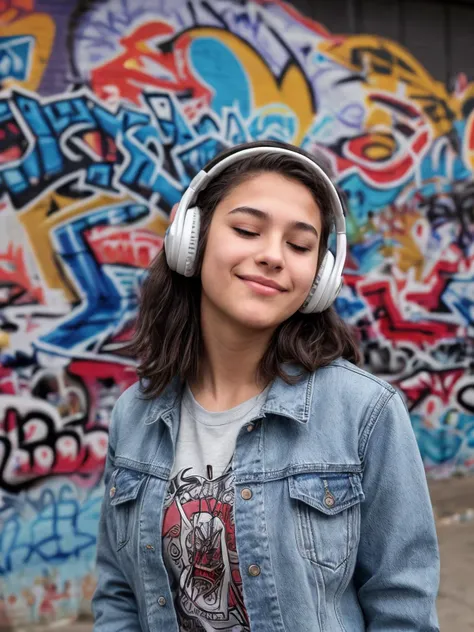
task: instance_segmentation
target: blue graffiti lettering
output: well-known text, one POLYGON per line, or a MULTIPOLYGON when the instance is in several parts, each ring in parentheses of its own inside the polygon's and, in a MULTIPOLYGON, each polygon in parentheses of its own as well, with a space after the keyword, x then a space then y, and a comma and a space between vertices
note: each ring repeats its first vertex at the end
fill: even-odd
POLYGON ((98 489, 90 493, 83 500, 79 497, 80 491, 70 483, 64 483, 58 488, 43 488, 37 493, 25 493, 15 499, 14 503, 6 510, 2 512, 2 529, 0 535, 0 577, 28 567, 44 563, 53 564, 65 563, 72 558, 91 557, 95 554, 96 530, 100 510, 101 496, 98 489))
POLYGON ((208 111, 192 124, 185 115, 176 97, 166 92, 156 92, 143 95, 143 110, 123 105, 114 112, 101 105, 94 95, 84 89, 72 95, 43 101, 38 97, 16 90, 11 97, 0 99, 0 125, 10 146, 17 148, 18 160, 0 169, 0 196, 7 194, 15 208, 21 209, 59 181, 77 183, 81 174, 80 186, 109 193, 122 190, 149 204, 158 198, 165 212, 176 202, 194 174, 222 149, 236 143, 259 138, 290 140, 295 133, 297 120, 293 111, 281 104, 270 104, 246 120, 236 107, 223 107, 220 115, 208 111))

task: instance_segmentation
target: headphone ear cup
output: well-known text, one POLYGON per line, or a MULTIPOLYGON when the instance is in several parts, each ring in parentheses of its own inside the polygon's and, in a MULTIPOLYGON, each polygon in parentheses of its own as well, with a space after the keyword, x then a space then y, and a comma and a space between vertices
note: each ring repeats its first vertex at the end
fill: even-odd
POLYGON ((195 269, 196 258, 200 231, 200 209, 197 207, 193 207, 187 210, 184 222, 183 229, 178 250, 176 264, 176 272, 187 277, 193 276, 195 269))
POLYGON ((317 311, 320 312, 324 311, 330 307, 333 303, 337 297, 342 287, 342 279, 340 276, 337 278, 332 275, 327 284, 326 290, 325 290, 317 307, 317 311))
POLYGON ((300 311, 307 314, 312 313, 317 313, 323 311, 332 303, 332 301, 327 305, 328 290, 330 290, 332 285, 331 278, 335 263, 334 255, 328 250, 322 262, 312 287, 308 296, 300 311))
POLYGON ((176 234, 174 225, 175 221, 169 225, 165 233, 164 243, 164 247, 166 259, 167 263, 171 270, 176 271, 177 252, 178 246, 179 235, 176 234))

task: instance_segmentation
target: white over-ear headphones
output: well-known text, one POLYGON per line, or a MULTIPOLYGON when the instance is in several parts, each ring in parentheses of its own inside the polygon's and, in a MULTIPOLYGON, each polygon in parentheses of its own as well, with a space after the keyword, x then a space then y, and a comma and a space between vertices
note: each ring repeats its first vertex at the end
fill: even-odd
POLYGON ((321 312, 329 308, 338 295, 342 285, 342 275, 346 254, 346 235, 345 220, 342 205, 336 189, 330 179, 310 155, 296 147, 270 141, 249 143, 233 147, 210 162, 194 177, 181 199, 174 220, 165 235, 165 254, 168 265, 174 271, 188 277, 194 275, 200 228, 200 209, 194 204, 200 191, 204 190, 209 182, 229 166, 242 159, 259 154, 273 153, 291 156, 312 169, 316 177, 324 181, 331 199, 336 231, 336 257, 328 250, 321 264, 311 290, 300 311, 304 313, 312 313, 321 312))

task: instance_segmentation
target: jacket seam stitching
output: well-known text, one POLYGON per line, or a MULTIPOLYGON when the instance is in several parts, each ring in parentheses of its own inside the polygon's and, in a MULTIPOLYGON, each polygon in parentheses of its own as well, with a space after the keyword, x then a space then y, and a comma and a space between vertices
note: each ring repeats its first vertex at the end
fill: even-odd
POLYGON ((273 470, 263 473, 257 473, 253 472, 247 473, 236 473, 236 483, 239 484, 251 481, 265 482, 266 481, 270 482, 303 473, 311 473, 326 474, 335 472, 340 473, 360 474, 363 470, 361 464, 307 464, 309 465, 296 466, 285 468, 281 470, 273 470))
MULTIPOLYGON (((268 536, 267 519, 265 511, 265 488, 262 486, 261 492, 262 496, 262 502, 263 526, 265 530, 264 538, 268 541, 268 557, 272 576, 274 577, 273 566, 273 557, 268 536)), ((284 632, 284 628, 282 610, 278 593, 278 592, 275 580, 273 583, 275 591, 274 595, 277 609, 278 609, 278 613, 274 613, 272 608, 271 610, 272 618, 273 622, 278 624, 279 631, 284 632), (274 616, 277 614, 277 617, 274 616)), ((265 429, 262 423, 261 427, 262 449, 260 458, 262 462, 263 469, 265 469, 265 455, 264 444, 263 446, 265 429)))
POLYGON ((339 504, 337 511, 328 512, 323 508, 321 503, 315 502, 313 498, 307 494, 301 493, 297 493, 292 496, 290 491, 290 496, 297 499, 314 508, 321 513, 327 515, 334 516, 357 504, 361 501, 361 497, 358 496, 344 503, 339 504))
POLYGON ((334 609, 336 617, 340 625, 343 632, 347 632, 346 628, 343 621, 340 610, 340 598, 342 594, 347 588, 348 582, 347 580, 350 579, 349 568, 348 560, 353 551, 351 551, 347 559, 342 578, 336 591, 334 597, 334 609))
POLYGON ((307 420, 309 419, 310 412, 313 394, 313 389, 315 377, 314 371, 309 381, 308 379, 308 383, 306 391, 306 395, 304 411, 304 419, 307 420))
MULTIPOLYGON (((389 384, 383 381, 374 376, 367 372, 358 369, 358 367, 348 366, 344 364, 335 363, 334 366, 338 367, 357 374, 370 380, 383 387, 387 391, 394 393, 397 391, 389 384)), ((328 369, 334 368, 332 365, 328 365, 321 368, 328 369)))
POLYGON ((155 465, 152 463, 146 462, 130 459, 126 457, 120 456, 115 456, 115 462, 116 464, 118 459, 121 464, 116 466, 119 467, 123 464, 129 465, 131 467, 135 466, 135 470, 147 474, 163 474, 164 478, 169 478, 169 470, 157 465, 155 465))
POLYGON ((359 448, 359 457, 364 464, 365 460, 366 452, 370 437, 377 423, 381 416, 382 412, 386 409, 387 405, 392 399, 396 393, 395 389, 392 393, 381 393, 372 411, 371 415, 362 432, 359 448))

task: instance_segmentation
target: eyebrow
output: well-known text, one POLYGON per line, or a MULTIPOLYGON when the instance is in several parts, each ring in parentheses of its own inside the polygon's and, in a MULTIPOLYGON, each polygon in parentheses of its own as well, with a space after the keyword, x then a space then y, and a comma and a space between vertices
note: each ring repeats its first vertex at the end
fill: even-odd
MULTIPOLYGON (((245 206, 240 206, 242 207, 237 207, 230 211, 229 215, 241 213, 249 215, 258 219, 265 220, 269 220, 269 214, 262 210, 251 207, 245 206)), ((291 223, 291 228, 312 233, 317 237, 319 237, 318 231, 316 229, 313 225, 305 222, 299 221, 295 221, 291 223)))

